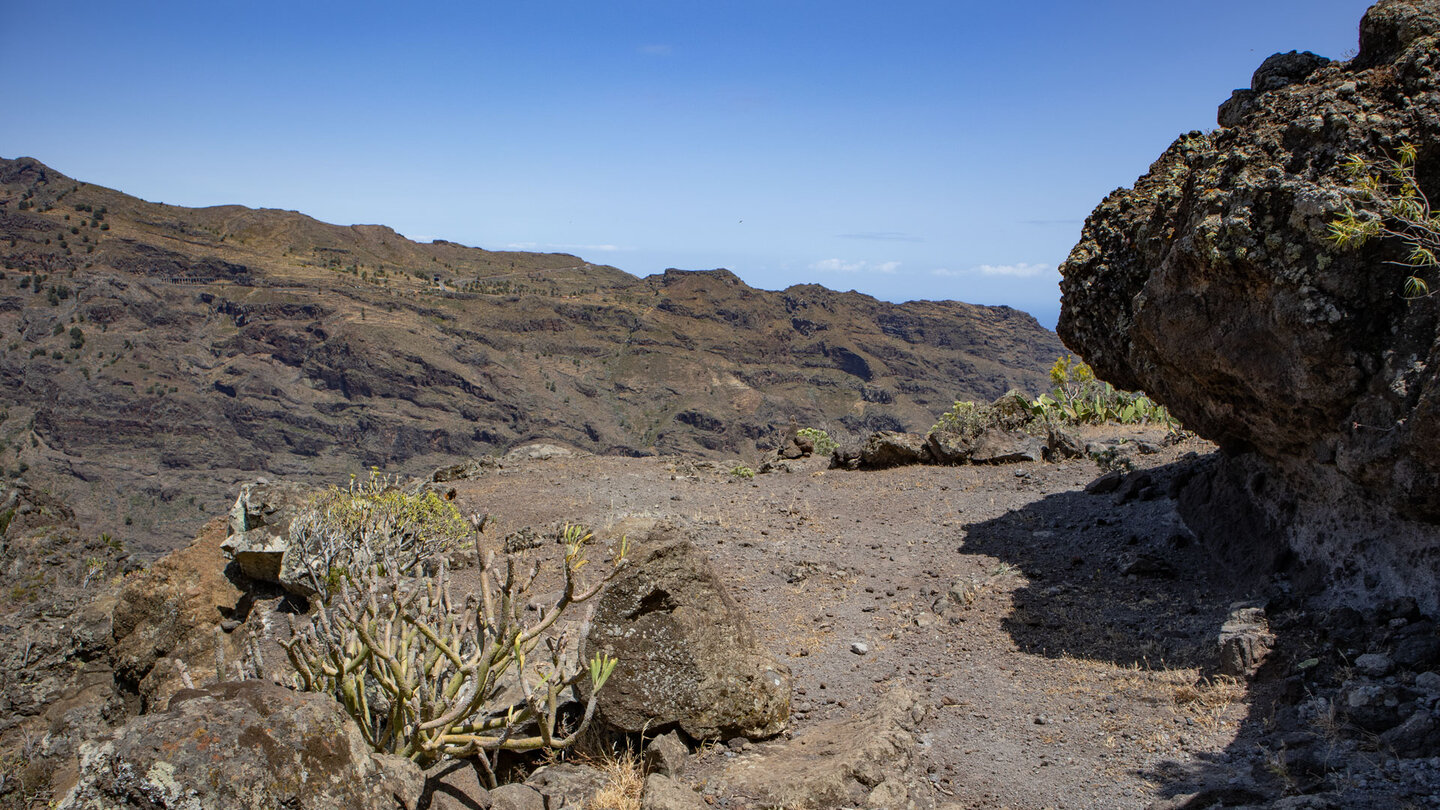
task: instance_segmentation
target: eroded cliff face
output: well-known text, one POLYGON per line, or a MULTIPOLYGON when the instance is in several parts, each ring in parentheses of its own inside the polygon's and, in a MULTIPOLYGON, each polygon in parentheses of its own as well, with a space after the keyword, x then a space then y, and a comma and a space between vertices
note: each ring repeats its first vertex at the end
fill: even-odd
MULTIPOLYGON (((1418 147, 1418 183, 1432 200, 1440 197, 1440 3, 1434 0, 1386 0, 1369 9, 1361 25, 1360 51, 1349 63, 1299 53, 1277 54, 1260 66, 1249 89, 1239 90, 1219 108, 1219 130, 1180 137, 1132 188, 1116 190, 1093 212, 1062 271, 1063 308, 1057 332, 1101 374, 1120 387, 1143 389, 1200 434, 1221 444, 1229 460, 1209 499, 1191 499, 1197 508, 1215 510, 1222 490, 1248 502, 1254 538, 1282 538, 1310 572, 1321 574, 1336 597, 1410 593, 1435 610, 1440 567, 1440 387, 1436 297, 1408 300, 1401 293, 1409 269, 1393 264, 1408 253, 1402 239, 1375 240, 1358 249, 1339 249, 1330 239, 1330 226, 1346 201, 1346 156, 1392 157, 1405 142, 1418 147)), ((1212 513, 1201 521, 1224 526, 1212 513)))

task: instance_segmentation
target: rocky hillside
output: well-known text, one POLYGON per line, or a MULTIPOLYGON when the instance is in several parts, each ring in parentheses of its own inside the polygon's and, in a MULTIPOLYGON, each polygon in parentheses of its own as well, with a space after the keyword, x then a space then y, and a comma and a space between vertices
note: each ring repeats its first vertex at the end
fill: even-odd
POLYGON ((225 206, 197 210, 152 203, 67 177, 31 159, 0 160, 0 469, 58 489, 75 506, 85 530, 108 533, 144 551, 175 547, 241 482, 265 474, 330 482, 369 465, 412 471, 541 439, 606 454, 690 453, 747 458, 791 420, 837 430, 924 429, 957 398, 991 399, 1012 387, 1038 392, 1060 345, 1054 336, 1021 311, 948 302, 893 304, 808 284, 777 292, 752 289, 727 271, 679 272, 639 278, 568 255, 485 251, 446 242, 417 244, 380 225, 332 226, 294 212, 225 206))
POLYGON ((1429 611, 1440 607, 1440 376, 1440 300, 1406 296, 1407 240, 1386 237, 1342 249, 1331 239, 1331 226, 1356 196, 1347 162, 1353 154, 1373 163, 1396 159, 1407 143, 1416 148, 1416 181, 1430 200, 1440 199, 1440 6, 1433 0, 1383 0, 1365 14, 1358 55, 1346 63, 1295 52, 1273 56, 1219 109, 1219 130, 1179 137, 1132 189, 1117 190, 1096 209, 1062 271, 1063 308, 1058 331, 1101 375, 1122 387, 1143 388, 1192 429, 1222 445, 1228 458, 1208 487, 1192 494, 1192 525, 1209 524, 1236 553, 1297 562, 1293 568, 1340 600, 1412 595, 1429 611))

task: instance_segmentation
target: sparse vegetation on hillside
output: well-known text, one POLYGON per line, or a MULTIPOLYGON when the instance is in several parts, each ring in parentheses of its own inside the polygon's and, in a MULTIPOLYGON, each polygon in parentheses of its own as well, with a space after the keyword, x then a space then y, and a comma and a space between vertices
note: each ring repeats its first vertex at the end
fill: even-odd
POLYGON ((1331 240, 1341 247, 1357 247, 1375 238, 1388 236, 1402 240, 1408 252, 1406 260, 1390 262, 1411 270, 1404 283, 1403 294, 1410 298, 1430 296, 1432 292, 1424 274, 1440 264, 1440 216, 1435 213, 1416 176, 1417 148, 1408 142, 1401 146, 1395 157, 1372 159, 1356 154, 1348 158, 1344 168, 1354 184, 1343 211, 1331 224, 1331 240))
MULTIPOLYGON (((309 539, 322 539, 320 562, 308 568, 317 592, 313 622, 284 645, 302 689, 334 695, 358 724, 365 740, 378 751, 404 756, 425 766, 445 756, 476 758, 495 785, 492 755, 499 750, 565 749, 574 743, 592 720, 596 698, 614 668, 616 660, 598 655, 586 664, 568 661, 566 635, 552 632, 571 606, 590 600, 624 565, 626 549, 623 540, 608 574, 586 588, 578 579, 593 537, 578 526, 564 532, 563 588, 538 614, 528 613, 529 593, 539 574, 538 563, 523 573, 512 555, 498 565, 494 554, 475 551, 480 567, 480 595, 461 604, 452 598, 450 574, 442 550, 453 547, 464 522, 453 506, 431 493, 415 494, 399 491, 382 478, 345 490, 333 489, 299 519, 309 539), (591 692, 580 720, 567 727, 561 713, 562 696, 583 678, 590 679, 591 692), (432 567, 432 576, 410 577, 420 566, 432 567)), ((483 517, 469 522, 476 536, 484 527, 483 517)))

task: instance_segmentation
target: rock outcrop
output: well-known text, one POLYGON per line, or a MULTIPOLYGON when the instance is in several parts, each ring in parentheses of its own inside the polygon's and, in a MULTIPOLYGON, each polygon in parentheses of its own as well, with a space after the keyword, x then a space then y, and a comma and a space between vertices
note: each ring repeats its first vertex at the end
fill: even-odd
POLYGON ((21 481, 0 482, 0 808, 31 806, 48 796, 56 782, 63 783, 78 744, 84 737, 123 721, 130 706, 117 689, 109 658, 112 632, 111 610, 116 606, 116 582, 136 567, 121 545, 108 537, 83 534, 75 524, 75 515, 61 499, 21 481))
POLYGON ((889 810, 933 807, 933 798, 924 778, 910 769, 919 745, 914 733, 926 710, 916 694, 902 687, 890 691, 870 710, 852 717, 820 723, 793 739, 764 745, 736 758, 716 779, 722 790, 755 799, 760 806, 804 808, 867 807, 889 810))
POLYGON ((279 807, 340 807, 391 810, 415 808, 424 786, 424 774, 406 758, 374 753, 339 704, 328 696, 297 692, 262 681, 226 682, 209 689, 187 691, 177 695, 166 712, 137 717, 109 738, 96 739, 82 747, 80 777, 58 806, 67 810, 110 808, 162 808, 166 810, 267 810, 279 807))
POLYGON ((190 546, 167 555, 146 570, 126 580, 119 594, 113 614, 114 655, 117 678, 140 696, 144 711, 163 709, 173 695, 185 688, 186 672, 194 684, 225 679, 225 673, 216 673, 217 645, 221 645, 219 659, 233 661, 240 657, 240 641, 220 631, 221 622, 243 620, 247 604, 246 594, 224 575, 228 563, 220 548, 225 532, 223 521, 214 520, 204 529, 190 546))
POLYGON ((677 727, 695 739, 764 738, 783 732, 790 713, 790 671, 761 646, 744 614, 725 589, 706 556, 691 542, 675 538, 672 531, 662 526, 638 545, 637 560, 598 596, 594 614, 582 646, 582 661, 602 651, 617 658, 620 662, 606 686, 598 715, 611 728, 631 733, 656 732, 677 727))
POLYGON ((228 535, 221 548, 232 559, 245 575, 257 581, 279 583, 284 555, 289 546, 290 524, 307 501, 306 489, 294 484, 275 484, 262 480, 243 485, 229 516, 228 535))
MULTIPOLYGON (((1330 239, 1330 226, 1347 202, 1347 155, 1384 159, 1409 142, 1418 148, 1419 184, 1433 200, 1440 194, 1440 5, 1432 0, 1384 0, 1365 14, 1358 56, 1345 64, 1295 52, 1266 59, 1248 90, 1240 91, 1220 109, 1221 130, 1180 137, 1132 188, 1115 191, 1095 210, 1062 270, 1063 307, 1058 332, 1104 378, 1121 388, 1140 389, 1169 407, 1185 426, 1220 444, 1227 456, 1224 487, 1253 519, 1222 527, 1286 540, 1303 569, 1338 598, 1368 598, 1378 594, 1414 594, 1431 611, 1440 606, 1440 383, 1434 369, 1440 360, 1440 299, 1403 297, 1405 245, 1398 239, 1375 239, 1362 247, 1341 249, 1330 239)), ((1212 498, 1191 502, 1211 523, 1221 502, 1212 498)))

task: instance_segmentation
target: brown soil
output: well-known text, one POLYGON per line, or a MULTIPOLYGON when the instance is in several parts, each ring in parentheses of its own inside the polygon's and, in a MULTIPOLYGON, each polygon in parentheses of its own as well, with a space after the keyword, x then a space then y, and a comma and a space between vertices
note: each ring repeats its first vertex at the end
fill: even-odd
MULTIPOLYGON (((926 695, 931 710, 921 727, 922 761, 938 801, 969 807, 1139 808, 1181 791, 1209 766, 1224 762, 1247 713, 1247 686, 1206 672, 1215 659, 1215 637, 1232 601, 1241 596, 1176 528, 1172 501, 1160 490, 1091 496, 1082 490, 1101 473, 1091 460, 984 467, 909 467, 869 472, 830 471, 824 458, 793 462, 794 471, 739 478, 727 466, 659 458, 584 457, 515 462, 454 485, 462 511, 490 511, 492 538, 523 527, 568 520, 618 532, 663 519, 685 525, 711 557, 767 645, 794 672, 793 734, 823 720, 861 712, 886 690, 903 683, 926 695), (1143 552, 1173 568, 1146 576, 1120 573, 1126 562, 1143 552), (949 590, 973 596, 968 607, 946 602, 949 590)), ((1211 447, 1194 439, 1132 459, 1139 468, 1182 468, 1211 447)), ((733 753, 722 747, 707 750, 685 778, 698 788, 733 753)), ((720 805, 745 806, 733 797, 717 796, 720 805)), ((1162 432, 1134 435, 1158 443, 1162 432)))

